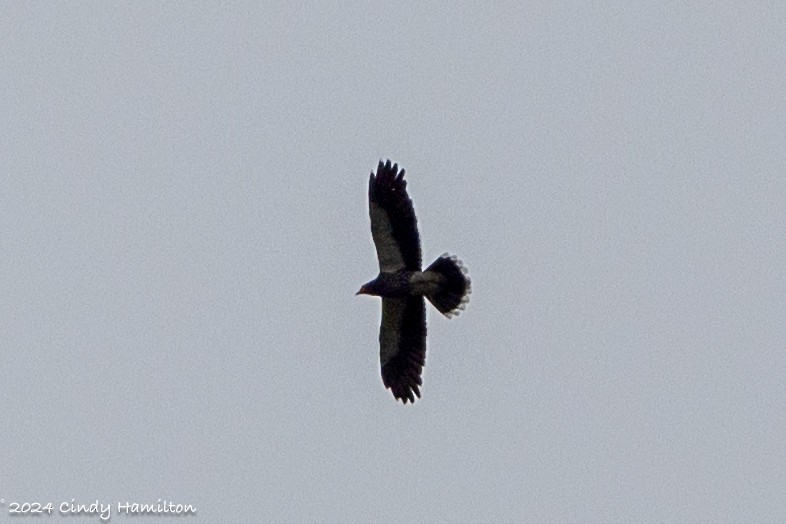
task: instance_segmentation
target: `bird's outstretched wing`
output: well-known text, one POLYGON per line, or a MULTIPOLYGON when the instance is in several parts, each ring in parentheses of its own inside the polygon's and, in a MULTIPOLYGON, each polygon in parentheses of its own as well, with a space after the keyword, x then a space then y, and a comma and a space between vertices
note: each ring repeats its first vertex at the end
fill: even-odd
POLYGON ((415 401, 415 396, 420 397, 421 376, 426 354, 426 321, 425 302, 423 296, 412 296, 404 298, 382 298, 382 318, 380 330, 380 351, 381 373, 384 385, 393 393, 394 397, 406 403, 415 401))
POLYGON ((413 271, 420 271, 422 266, 420 239, 417 227, 417 222, 412 203, 406 191, 405 170, 398 171, 398 164, 393 164, 388 160, 385 164, 380 160, 376 175, 372 171, 369 183, 369 207, 372 235, 376 248, 380 269, 384 272, 393 272, 402 269, 413 271))

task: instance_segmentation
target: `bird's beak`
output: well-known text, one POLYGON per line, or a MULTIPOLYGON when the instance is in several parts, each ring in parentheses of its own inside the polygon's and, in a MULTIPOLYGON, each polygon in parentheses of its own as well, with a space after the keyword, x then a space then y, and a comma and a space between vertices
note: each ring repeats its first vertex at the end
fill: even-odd
POLYGON ((362 286, 358 292, 357 291, 356 296, 362 294, 366 294, 365 286, 362 286))

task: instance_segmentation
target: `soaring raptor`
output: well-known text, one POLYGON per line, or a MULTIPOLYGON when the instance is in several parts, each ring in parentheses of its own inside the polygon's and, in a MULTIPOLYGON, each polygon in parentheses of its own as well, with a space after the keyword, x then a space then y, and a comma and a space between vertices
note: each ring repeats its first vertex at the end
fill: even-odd
POLYGON ((449 318, 463 310, 471 292, 470 280, 464 267, 456 257, 445 254, 436 259, 426 270, 422 272, 421 246, 413 205, 406 191, 405 171, 389 161, 379 163, 376 175, 372 172, 369 183, 369 207, 372 235, 376 248, 380 271, 375 279, 363 285, 357 293, 382 297, 382 315, 379 338, 380 348, 381 373, 384 385, 391 390, 395 398, 406 402, 414 402, 416 396, 420 398, 421 375, 426 353, 426 324, 425 297, 443 314, 449 318))

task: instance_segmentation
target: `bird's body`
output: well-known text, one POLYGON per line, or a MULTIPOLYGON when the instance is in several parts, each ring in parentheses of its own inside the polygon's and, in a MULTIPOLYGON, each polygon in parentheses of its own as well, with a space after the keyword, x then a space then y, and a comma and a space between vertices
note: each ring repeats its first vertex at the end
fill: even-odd
POLYGON ((358 294, 382 296, 382 320, 380 330, 380 357, 383 383, 403 403, 414 402, 415 396, 420 397, 421 373, 425 362, 426 334, 425 299, 429 300, 439 311, 449 318, 465 308, 471 290, 470 281, 463 266, 459 260, 446 254, 440 257, 423 272, 422 268, 420 241, 414 209, 406 191, 405 170, 398 171, 398 165, 380 161, 376 175, 372 172, 369 183, 369 207, 372 235, 376 248, 380 271, 378 277, 362 286, 358 294))
POLYGON ((438 273, 417 271, 400 270, 395 272, 381 272, 376 279, 370 282, 364 286, 366 294, 374 294, 381 297, 397 298, 396 297, 431 295, 440 290, 440 284, 444 282, 444 277, 438 273), (374 293, 367 293, 370 291, 374 291, 374 293))

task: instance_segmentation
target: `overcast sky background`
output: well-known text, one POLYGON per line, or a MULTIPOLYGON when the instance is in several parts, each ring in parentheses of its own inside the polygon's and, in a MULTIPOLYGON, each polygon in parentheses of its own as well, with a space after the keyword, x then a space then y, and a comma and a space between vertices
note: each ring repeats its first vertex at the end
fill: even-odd
POLYGON ((0 404, 0 521, 12 501, 153 502, 160 498, 198 507, 188 522, 365 521, 565 522, 786 521, 786 175, 786 6, 776 2, 548 2, 447 6, 441 3, 359 2, 206 4, 150 2, 7 3, 0 15, 0 324, 2 400, 0 404), (422 400, 403 406, 381 384, 378 359, 379 299, 353 295, 378 272, 367 216, 367 178, 381 157, 405 166, 419 222, 426 264, 446 250, 459 255, 471 272, 474 292, 466 313, 450 321, 429 309, 429 341, 422 400))

